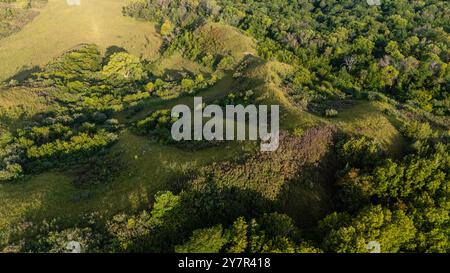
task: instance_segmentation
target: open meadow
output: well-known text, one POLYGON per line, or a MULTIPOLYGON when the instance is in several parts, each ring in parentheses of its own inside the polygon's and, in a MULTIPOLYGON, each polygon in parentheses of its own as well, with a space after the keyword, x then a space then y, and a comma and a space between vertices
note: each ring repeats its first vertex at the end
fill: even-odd
POLYGON ((123 48, 136 55, 146 58, 153 58, 161 45, 161 40, 155 29, 154 25, 147 22, 139 21, 123 16, 121 11, 126 2, 125 0, 81 0, 79 5, 70 5, 64 0, 48 0, 46 7, 42 9, 39 15, 19 32, 0 40, 0 80, 3 81, 16 75, 20 79, 27 75, 26 71, 33 71, 46 64, 63 53, 81 44, 93 43, 98 45, 104 50, 116 47, 123 48))

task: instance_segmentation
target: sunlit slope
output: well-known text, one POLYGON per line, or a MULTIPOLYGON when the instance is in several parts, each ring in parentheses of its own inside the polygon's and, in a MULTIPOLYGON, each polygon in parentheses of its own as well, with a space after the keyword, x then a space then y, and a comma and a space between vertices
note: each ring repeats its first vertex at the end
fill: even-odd
POLYGON ((151 23, 135 20, 122 15, 121 10, 127 0, 81 0, 80 6, 69 6, 65 0, 49 0, 48 4, 41 14, 19 32, 0 41, 0 80, 4 80, 14 75, 20 71, 38 66, 42 66, 69 49, 81 43, 95 43, 105 49, 110 46, 122 47, 134 54, 148 58, 153 56, 159 48, 161 40, 151 23))
POLYGON ((238 60, 249 54, 256 54, 256 46, 254 40, 237 29, 236 28, 218 23, 207 23, 195 31, 195 35, 202 45, 202 50, 207 53, 215 55, 225 55, 229 54, 238 60))

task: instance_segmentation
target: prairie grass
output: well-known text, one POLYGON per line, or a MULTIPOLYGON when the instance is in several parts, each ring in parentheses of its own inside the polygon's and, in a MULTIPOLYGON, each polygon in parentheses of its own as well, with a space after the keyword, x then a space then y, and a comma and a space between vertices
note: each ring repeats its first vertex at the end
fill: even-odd
POLYGON ((98 45, 104 50, 112 46, 123 48, 133 54, 147 58, 153 58, 158 51, 161 44, 161 39, 152 23, 140 21, 122 15, 121 10, 125 4, 126 0, 96 0, 82 1, 80 6, 69 6, 64 0, 48 0, 46 7, 41 10, 40 15, 18 32, 10 36, 0 40, 0 81, 10 78, 14 75, 27 70, 32 70, 42 66, 68 50, 84 43, 94 43, 98 45))

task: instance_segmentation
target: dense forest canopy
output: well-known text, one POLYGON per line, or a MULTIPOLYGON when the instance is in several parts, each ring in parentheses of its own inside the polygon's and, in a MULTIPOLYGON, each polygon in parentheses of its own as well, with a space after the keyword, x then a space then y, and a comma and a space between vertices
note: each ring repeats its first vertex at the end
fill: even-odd
MULTIPOLYGON (((138 188, 146 202, 108 210, 88 210, 70 219, 30 215, 13 220, 0 231, 0 245, 5 251, 46 252, 65 252, 68 241, 78 241, 85 252, 213 252, 236 253, 286 252, 291 253, 370 252, 370 242, 379 242, 382 252, 450 252, 450 119, 450 3, 446 1, 382 0, 380 6, 369 6, 366 1, 344 0, 253 1, 249 0, 134 0, 123 7, 122 14, 155 24, 162 42, 157 58, 145 59, 113 45, 105 50, 94 44, 78 45, 22 79, 11 78, 0 91, 7 96, 29 94, 39 102, 31 106, 11 104, 0 107, 0 183, 5 186, 30 185, 32 179, 48 172, 56 172, 72 179, 71 185, 80 196, 73 203, 78 207, 88 206, 107 190, 137 179, 138 174, 169 174, 165 179, 149 177, 156 186, 138 188), (169 131, 176 119, 170 115, 170 105, 191 100, 194 95, 204 96, 207 103, 226 104, 280 104, 283 116, 280 148, 272 154, 256 151, 253 143, 238 143, 239 149, 230 160, 224 156, 233 148, 222 142, 194 141, 174 142, 169 131), (141 140, 130 158, 126 148, 141 140), (137 165, 141 158, 152 158, 152 165, 137 165), (175 165, 186 155, 192 165, 175 165), (212 161, 209 151, 225 158, 212 161), (145 150, 140 145, 150 142, 154 150, 145 150), (163 159, 166 154, 176 154, 172 162, 163 159)), ((138 198, 124 191, 120 192, 124 199, 138 198)))

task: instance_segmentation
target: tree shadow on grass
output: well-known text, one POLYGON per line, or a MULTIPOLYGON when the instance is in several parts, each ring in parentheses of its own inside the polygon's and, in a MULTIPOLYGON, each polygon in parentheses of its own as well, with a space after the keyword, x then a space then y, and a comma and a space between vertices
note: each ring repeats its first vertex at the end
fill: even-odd
POLYGON ((316 163, 311 163, 306 165, 301 169, 297 178, 285 183, 277 199, 277 205, 279 209, 291 217, 300 228, 306 232, 306 235, 312 236, 318 222, 327 215, 335 210, 335 176, 337 169, 337 161, 335 153, 331 151, 326 154, 316 163))
POLYGON ((104 64, 108 63, 110 57, 116 53, 122 53, 120 52, 128 53, 128 52, 125 48, 113 45, 107 48, 104 57, 104 64))
POLYGON ((34 73, 37 73, 42 71, 42 68, 38 66, 35 66, 31 67, 22 67, 19 72, 14 75, 11 77, 4 80, 5 83, 8 83, 12 81, 16 81, 20 82, 26 79, 31 75, 34 73))

